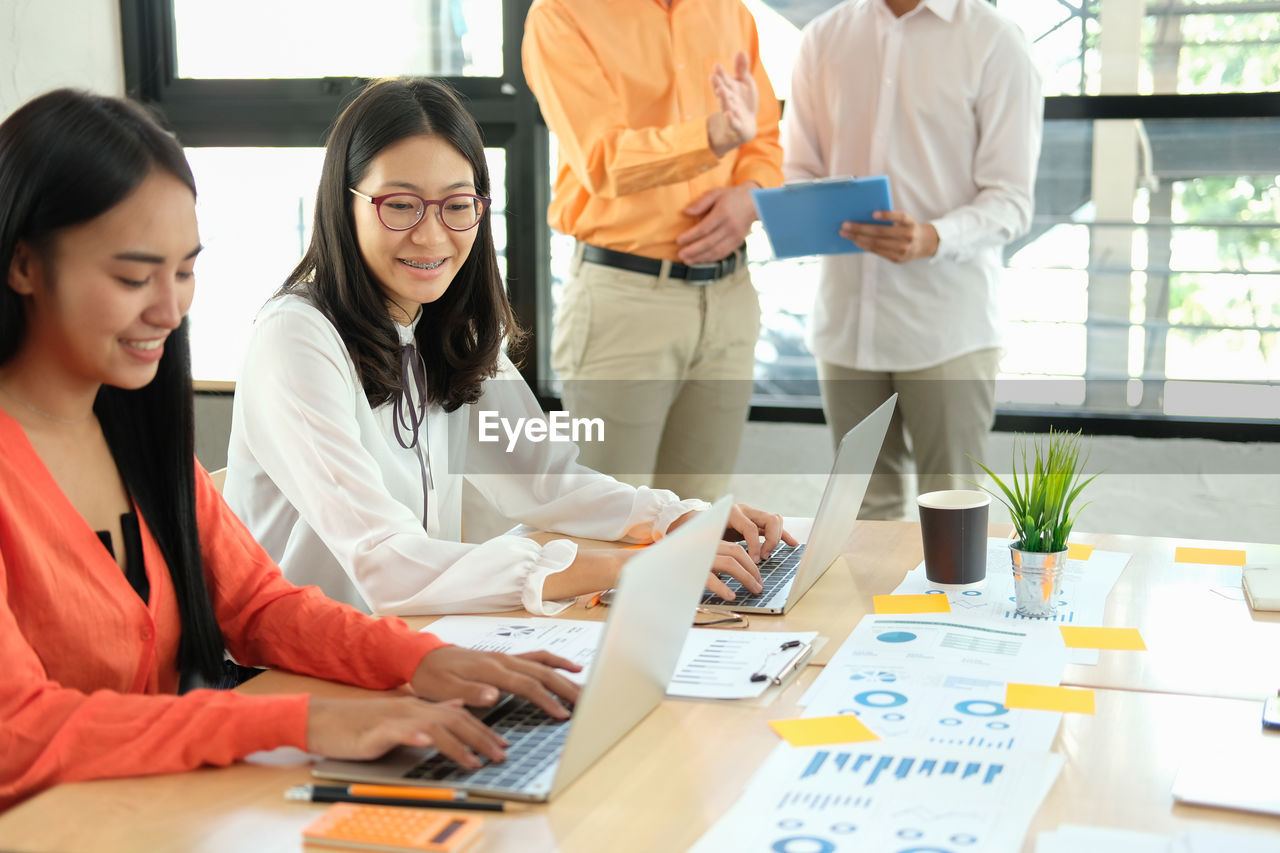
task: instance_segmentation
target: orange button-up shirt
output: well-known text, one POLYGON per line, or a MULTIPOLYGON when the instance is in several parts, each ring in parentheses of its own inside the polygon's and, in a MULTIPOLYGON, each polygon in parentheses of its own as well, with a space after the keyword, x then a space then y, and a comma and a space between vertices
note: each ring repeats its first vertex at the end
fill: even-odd
POLYGON ((678 260, 676 237, 698 222, 682 210, 709 190, 754 181, 764 188, 782 184, 778 102, 760 61, 755 20, 739 0, 672 0, 669 9, 662 0, 535 0, 527 16, 522 50, 524 74, 559 145, 558 168, 547 219, 553 228, 590 244, 648 257, 678 260), (706 118, 721 109, 708 80, 716 61, 732 73, 734 55, 746 51, 759 92, 758 129, 755 139, 717 159, 707 143, 706 118))
MULTIPOLYGON (((196 690, 179 696, 175 661, 181 625, 175 593, 163 555, 140 513, 139 526, 150 595, 144 603, 94 532, 62 492, 16 421, 0 410, 0 812, 38 790, 59 782, 180 771, 206 764, 227 764, 254 751, 286 745, 306 748, 307 695, 249 695, 226 691, 196 690)), ((406 683, 425 654, 444 644, 435 635, 414 633, 397 619, 375 620, 327 598, 315 587, 293 587, 225 504, 207 474, 197 464, 196 505, 203 564, 219 626, 230 652, 244 664, 271 666, 382 690, 406 683)))

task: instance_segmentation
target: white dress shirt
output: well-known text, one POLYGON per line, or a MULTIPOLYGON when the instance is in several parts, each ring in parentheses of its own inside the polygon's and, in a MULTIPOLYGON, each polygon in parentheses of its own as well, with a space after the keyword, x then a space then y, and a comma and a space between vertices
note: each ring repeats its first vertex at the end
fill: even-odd
POLYGON ((898 264, 868 253, 826 256, 820 260, 821 278, 807 338, 812 351, 824 361, 856 369, 893 372, 921 369, 1000 343, 997 286, 1002 267, 1001 247, 1028 230, 1033 209, 1033 189, 1042 133, 1043 107, 1041 83, 1024 34, 983 0, 926 0, 898 19, 882 0, 848 0, 811 22, 804 31, 783 122, 784 172, 788 180, 888 174, 894 208, 937 227, 939 246, 936 257, 898 264))
MULTIPOLYGON (((402 448, 393 431, 393 404, 371 408, 345 345, 328 319, 300 295, 271 299, 257 319, 235 396, 224 497, 293 583, 318 585, 331 597, 382 615, 505 610, 522 606, 535 614, 552 615, 568 603, 542 601, 544 578, 569 566, 577 547, 565 539, 542 545, 522 536, 504 535, 480 544, 460 543, 463 477, 469 479, 500 513, 533 526, 591 538, 647 542, 659 538, 684 512, 708 506, 701 500, 681 501, 669 491, 634 488, 578 464, 575 444, 520 440, 509 454, 506 441, 479 442, 476 413, 494 410, 504 417, 546 419, 528 386, 504 355, 496 378, 485 381, 480 401, 449 413, 431 406, 423 431, 430 468, 430 520, 423 528, 423 477, 415 450, 402 448)), ((401 343, 412 341, 412 327, 400 327, 401 343)))

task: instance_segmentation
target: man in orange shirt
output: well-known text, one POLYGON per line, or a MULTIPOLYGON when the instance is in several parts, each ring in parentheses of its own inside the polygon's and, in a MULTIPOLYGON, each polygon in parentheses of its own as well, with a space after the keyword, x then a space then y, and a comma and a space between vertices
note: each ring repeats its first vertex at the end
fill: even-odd
POLYGON ((749 407, 755 347, 760 324, 758 299, 746 270, 744 240, 755 216, 748 190, 782 183, 778 104, 760 62, 754 19, 739 0, 534 0, 527 18, 522 49, 524 73, 559 144, 559 163, 548 217, 552 228, 577 238, 577 251, 556 314, 551 362, 563 383, 563 400, 574 417, 602 418, 605 439, 581 444, 582 463, 636 484, 668 488, 685 497, 716 498, 726 490, 749 407))

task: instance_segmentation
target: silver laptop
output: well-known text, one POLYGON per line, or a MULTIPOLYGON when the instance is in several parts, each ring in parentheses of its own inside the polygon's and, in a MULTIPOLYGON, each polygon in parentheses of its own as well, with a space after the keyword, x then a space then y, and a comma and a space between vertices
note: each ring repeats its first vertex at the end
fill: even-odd
POLYGON ((555 720, 528 701, 509 696, 488 712, 477 712, 481 718, 509 741, 506 761, 467 771, 432 749, 398 748, 375 762, 324 760, 312 769, 316 777, 385 784, 450 787, 488 796, 529 801, 545 801, 559 793, 661 702, 673 673, 695 612, 695 606, 727 522, 731 499, 727 497, 625 563, 588 677, 570 721, 555 720))
POLYGON ((754 595, 733 578, 721 576, 726 585, 735 592, 736 600, 728 601, 705 589, 701 604, 750 613, 781 614, 787 612, 827 570, 841 554, 848 542, 899 395, 893 394, 888 400, 845 434, 840 442, 833 467, 816 514, 808 542, 795 547, 780 543, 768 559, 759 564, 764 590, 754 595))

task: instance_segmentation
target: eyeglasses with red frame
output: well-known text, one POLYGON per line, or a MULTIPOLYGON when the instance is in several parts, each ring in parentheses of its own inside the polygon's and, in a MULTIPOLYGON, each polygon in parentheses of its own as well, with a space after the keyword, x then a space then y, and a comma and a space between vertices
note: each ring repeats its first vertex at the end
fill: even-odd
POLYGON ((445 227, 458 232, 466 231, 477 226, 489 208, 492 200, 487 197, 465 193, 452 194, 440 200, 426 199, 414 193, 401 192, 372 196, 360 192, 354 188, 349 188, 350 192, 374 205, 380 222, 389 230, 402 231, 412 229, 422 221, 428 208, 435 204, 439 219, 445 227))

